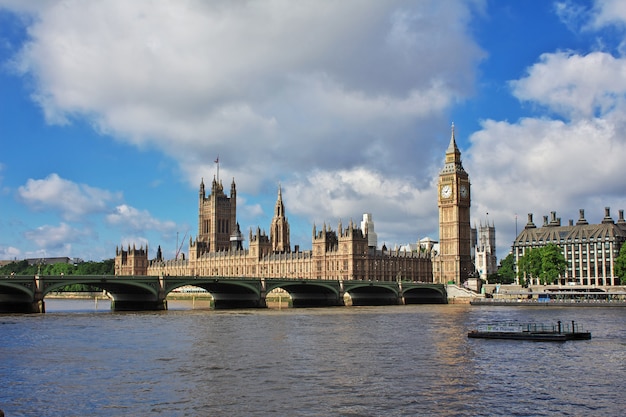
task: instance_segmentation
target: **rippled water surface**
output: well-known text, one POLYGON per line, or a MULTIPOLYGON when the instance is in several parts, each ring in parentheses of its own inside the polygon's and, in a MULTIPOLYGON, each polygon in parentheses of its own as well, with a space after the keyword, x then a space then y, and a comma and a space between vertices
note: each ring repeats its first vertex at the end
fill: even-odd
POLYGON ((623 416, 626 387, 626 308, 473 307, 460 305, 225 311, 187 310, 189 303, 170 304, 171 311, 154 313, 110 313, 107 305, 94 306, 93 302, 49 300, 45 315, 0 315, 0 406, 8 416, 407 416, 419 415, 462 416, 494 415, 513 416, 623 416), (579 322, 594 335, 591 340, 560 343, 467 339, 467 331, 478 324, 498 320, 553 322, 558 320, 579 322))

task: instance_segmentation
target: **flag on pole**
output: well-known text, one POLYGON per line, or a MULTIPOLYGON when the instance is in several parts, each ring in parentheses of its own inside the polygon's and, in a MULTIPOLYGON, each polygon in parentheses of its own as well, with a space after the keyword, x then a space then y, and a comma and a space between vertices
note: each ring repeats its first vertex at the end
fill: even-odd
POLYGON ((219 163, 219 155, 215 160, 214 162, 217 164, 219 163))

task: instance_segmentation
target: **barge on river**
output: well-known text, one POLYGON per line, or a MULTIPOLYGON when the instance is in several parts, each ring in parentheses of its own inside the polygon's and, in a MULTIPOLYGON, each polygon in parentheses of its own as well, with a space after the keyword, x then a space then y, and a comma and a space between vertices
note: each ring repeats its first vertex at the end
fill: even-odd
POLYGON ((583 330, 581 326, 572 321, 570 325, 558 321, 556 325, 550 325, 534 323, 498 323, 482 325, 478 329, 470 331, 467 336, 470 338, 495 339, 523 340, 536 341, 552 341, 587 340, 591 339, 591 333, 583 330))

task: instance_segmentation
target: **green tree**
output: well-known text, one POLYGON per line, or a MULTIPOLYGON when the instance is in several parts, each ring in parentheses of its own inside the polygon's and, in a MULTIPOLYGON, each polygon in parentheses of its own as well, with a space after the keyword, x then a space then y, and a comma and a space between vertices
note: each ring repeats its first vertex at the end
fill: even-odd
POLYGON ((540 248, 541 260, 541 271, 539 276, 542 284, 551 284, 558 280, 559 277, 563 275, 567 267, 567 262, 563 255, 560 247, 553 243, 550 243, 544 247, 540 248))
MULTIPOLYGON (((515 269, 515 259, 513 253, 509 253, 505 258, 500 261, 500 265, 497 272, 494 282, 498 283, 507 284, 514 283, 516 274, 515 269)), ((490 276, 489 280, 492 282, 492 278, 490 276)))
POLYGON ((12 272, 16 275, 30 275, 32 274, 26 273, 29 267, 28 261, 24 260, 20 261, 12 262, 6 265, 0 267, 0 274, 5 275, 10 275, 12 272))
POLYGON ((101 262, 94 262, 92 261, 79 263, 78 265, 74 265, 65 263, 58 263, 50 265, 39 264, 29 265, 28 260, 16 261, 0 267, 0 275, 4 275, 9 276, 12 272, 16 275, 33 276, 39 273, 43 275, 114 275, 114 259, 108 259, 101 262))
POLYGON ((74 272, 76 268, 74 265, 65 263, 57 263, 52 265, 50 265, 48 269, 47 267, 47 272, 51 275, 72 275, 74 272))
POLYGON ((618 255, 615 260, 614 269, 615 267, 615 273, 620 280, 621 285, 626 285, 626 243, 623 243, 621 247, 618 255))
POLYGON ((519 260, 519 275, 520 281, 525 286, 529 285, 531 279, 538 279, 541 284, 551 284, 558 280, 559 277, 563 275, 567 267, 567 263, 559 246, 553 243, 551 243, 545 246, 528 250, 519 260))
POLYGON ((524 286, 528 286, 533 278, 539 278, 542 272, 542 263, 541 248, 532 248, 527 250, 523 256, 519 258, 518 265, 519 269, 518 276, 520 283, 524 286))
POLYGON ((77 265, 75 275, 114 275, 114 259, 109 259, 101 262, 83 262, 77 265))

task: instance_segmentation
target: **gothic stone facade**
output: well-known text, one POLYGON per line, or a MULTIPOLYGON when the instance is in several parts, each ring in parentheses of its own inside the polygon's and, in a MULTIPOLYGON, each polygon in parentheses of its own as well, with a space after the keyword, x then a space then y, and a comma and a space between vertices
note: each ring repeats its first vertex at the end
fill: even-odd
POLYGON ((142 276, 147 275, 149 261, 148 260, 148 246, 137 249, 134 245, 131 249, 130 244, 127 249, 120 248, 116 248, 115 267, 115 274, 124 276, 137 275, 142 276))
POLYGON ((147 262, 147 249, 131 250, 117 249, 115 263, 116 275, 229 276, 274 278, 393 281, 400 280, 432 282, 432 265, 430 252, 422 250, 412 251, 389 251, 384 247, 380 250, 368 246, 368 234, 351 221, 345 228, 340 221, 336 231, 325 224, 319 230, 313 225, 311 250, 301 251, 298 246, 290 248, 289 225, 286 217, 280 187, 269 236, 258 227, 254 233, 250 230, 248 238, 249 248, 243 248, 241 233, 234 217, 234 198, 236 187, 233 180, 230 198, 224 194, 222 185, 214 179, 209 197, 204 196, 204 182, 200 186, 199 233, 195 240, 190 239, 188 259, 163 260, 158 250, 156 259, 147 262), (142 269, 137 266, 146 264, 142 269))
POLYGON ((487 222, 484 226, 481 221, 479 226, 471 229, 472 243, 474 257, 474 261, 476 272, 481 279, 488 283, 488 279, 489 275, 496 273, 498 268, 497 263, 496 248, 495 227, 492 222, 490 226, 487 222))

